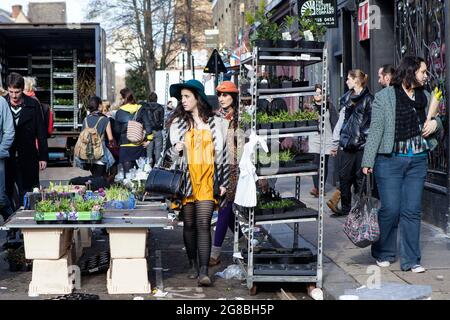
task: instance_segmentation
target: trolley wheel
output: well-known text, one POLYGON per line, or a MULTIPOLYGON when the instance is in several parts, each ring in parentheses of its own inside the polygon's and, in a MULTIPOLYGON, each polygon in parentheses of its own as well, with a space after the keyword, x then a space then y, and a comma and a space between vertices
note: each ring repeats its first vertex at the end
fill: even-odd
POLYGON ((257 293, 257 287, 258 286, 254 285, 249 289, 249 293, 251 296, 255 296, 257 293))

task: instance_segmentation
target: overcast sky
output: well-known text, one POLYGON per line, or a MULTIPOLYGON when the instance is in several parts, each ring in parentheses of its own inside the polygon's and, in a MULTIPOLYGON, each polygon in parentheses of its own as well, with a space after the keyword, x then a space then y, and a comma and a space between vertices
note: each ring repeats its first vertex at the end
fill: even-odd
MULTIPOLYGON (((81 22, 86 22, 85 18, 87 5, 89 2, 89 0, 66 0, 67 14, 67 18, 68 22, 80 23, 81 22)), ((60 0, 0 0, 0 8, 11 12, 11 7, 17 4, 23 6, 23 9, 26 15, 27 14, 28 8, 28 2, 63 2, 60 0)))

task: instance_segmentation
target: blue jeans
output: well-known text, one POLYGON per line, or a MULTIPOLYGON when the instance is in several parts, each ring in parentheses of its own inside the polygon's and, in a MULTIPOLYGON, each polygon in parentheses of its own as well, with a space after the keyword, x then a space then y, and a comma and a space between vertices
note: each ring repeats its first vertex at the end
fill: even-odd
POLYGON ((2 218, 6 221, 9 216, 13 213, 13 211, 11 207, 10 202, 6 194, 5 187, 5 161, 4 159, 0 159, 0 214, 4 217, 2 218))
POLYGON ((399 228, 400 234, 400 263, 401 269, 405 271, 416 265, 420 264, 421 257, 420 246, 420 237, 422 202, 422 196, 427 170, 427 156, 405 157, 378 155, 375 162, 374 171, 381 202, 381 206, 378 212, 378 220, 380 228, 380 240, 372 245, 372 256, 379 261, 387 261, 394 262, 397 254, 397 231, 399 228))

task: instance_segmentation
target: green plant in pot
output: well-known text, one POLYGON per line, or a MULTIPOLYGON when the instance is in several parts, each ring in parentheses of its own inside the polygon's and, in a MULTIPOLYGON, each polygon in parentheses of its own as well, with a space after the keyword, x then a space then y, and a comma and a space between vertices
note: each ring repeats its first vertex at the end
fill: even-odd
POLYGON ((271 125, 271 120, 270 116, 266 113, 257 113, 256 117, 256 121, 259 126, 259 129, 265 129, 270 130, 272 126, 271 125))
MULTIPOLYGON (((253 25, 257 27, 250 36, 250 42, 253 47, 269 48, 273 46, 273 42, 281 38, 279 27, 277 24, 270 21, 271 13, 265 14, 265 1, 261 0, 259 4, 258 8, 253 16, 250 12, 246 12, 246 21, 248 25, 253 25)), ((260 51, 260 55, 264 56, 271 54, 268 52, 260 51)))
POLYGON ((286 167, 293 167, 295 166, 294 155, 295 157, 294 153, 289 150, 287 150, 279 153, 279 159, 281 166, 286 167))
MULTIPOLYGON (((276 43, 278 48, 295 48, 297 44, 295 40, 294 42, 291 37, 291 31, 293 26, 297 21, 297 17, 291 16, 289 15, 284 18, 282 31, 282 39, 278 40, 277 41, 276 43)), ((279 56, 290 56, 294 54, 289 52, 284 52, 279 54, 281 55, 279 56)))
POLYGON ((307 9, 302 16, 298 18, 299 29, 299 33, 303 39, 299 41, 299 47, 312 49, 317 48, 323 48, 324 43, 320 41, 323 37, 326 31, 326 27, 318 24, 312 16, 312 11, 309 9, 307 9), (306 35, 312 36, 314 39, 308 39, 306 35))
POLYGON ((12 272, 23 271, 27 271, 28 267, 31 263, 30 261, 25 258, 25 255, 24 246, 20 246, 19 248, 15 249, 8 249, 7 252, 5 260, 8 262, 9 266, 9 270, 12 272))

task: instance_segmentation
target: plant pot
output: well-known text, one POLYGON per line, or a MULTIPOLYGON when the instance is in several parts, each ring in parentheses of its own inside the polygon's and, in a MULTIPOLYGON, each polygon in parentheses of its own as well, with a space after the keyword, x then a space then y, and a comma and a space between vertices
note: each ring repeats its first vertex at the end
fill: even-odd
POLYGON ((273 210, 273 214, 280 214, 284 213, 284 209, 282 208, 274 208, 273 210))
POLYGON ((258 82, 257 84, 257 88, 260 89, 268 89, 269 87, 269 83, 267 82, 268 83, 264 83, 258 82))
POLYGON ((258 166, 261 168, 266 168, 270 167, 271 163, 270 162, 266 164, 260 163, 259 161, 258 166))
POLYGON ((291 81, 282 81, 282 88, 292 88, 293 82, 291 81))
POLYGON ((295 162, 294 160, 291 160, 287 161, 280 161, 281 166, 283 167, 290 168, 295 167, 295 162))
POLYGON ((260 49, 268 48, 273 48, 273 41, 271 40, 256 40, 255 42, 255 46, 259 48, 261 51, 259 51, 259 56, 270 56, 272 55, 271 52, 266 51, 260 49))
MULTIPOLYGON (((277 48, 283 48, 290 49, 295 48, 297 44, 296 41, 290 40, 277 40, 276 43, 277 48)), ((282 56, 292 56, 295 54, 291 52, 288 51, 290 50, 285 50, 287 51, 281 52, 277 55, 282 56)))
POLYGON ((261 129, 270 130, 271 129, 271 125, 273 124, 269 123, 260 123, 259 125, 258 123, 259 129, 261 129))
POLYGON ((292 83, 292 87, 296 87, 294 88, 301 87, 305 87, 309 86, 309 81, 295 81, 292 83))
POLYGON ((271 215, 273 214, 273 210, 272 208, 268 209, 267 208, 265 209, 259 209, 261 210, 261 214, 264 215, 271 215))
POLYGON ((279 48, 295 48, 297 46, 297 42, 293 40, 277 40, 276 43, 276 47, 279 48))
POLYGON ((307 120, 308 122, 308 126, 318 126, 319 122, 318 120, 307 120))
POLYGON ((299 40, 298 43, 299 48, 306 49, 315 49, 317 45, 316 42, 317 41, 313 41, 299 40))
POLYGON ((297 120, 296 123, 296 127, 304 127, 308 126, 308 121, 306 120, 297 120))
POLYGON ((315 41, 315 48, 318 49, 323 49, 325 44, 325 42, 323 41, 315 41))
POLYGON ((296 124, 296 121, 286 121, 288 122, 284 122, 284 128, 295 128, 296 124))
POLYGON ((281 88, 280 82, 276 81, 277 82, 270 82, 269 84, 270 88, 275 89, 281 88))
POLYGON ((282 129, 283 127, 283 122, 273 122, 272 124, 272 128, 275 129, 282 129))

